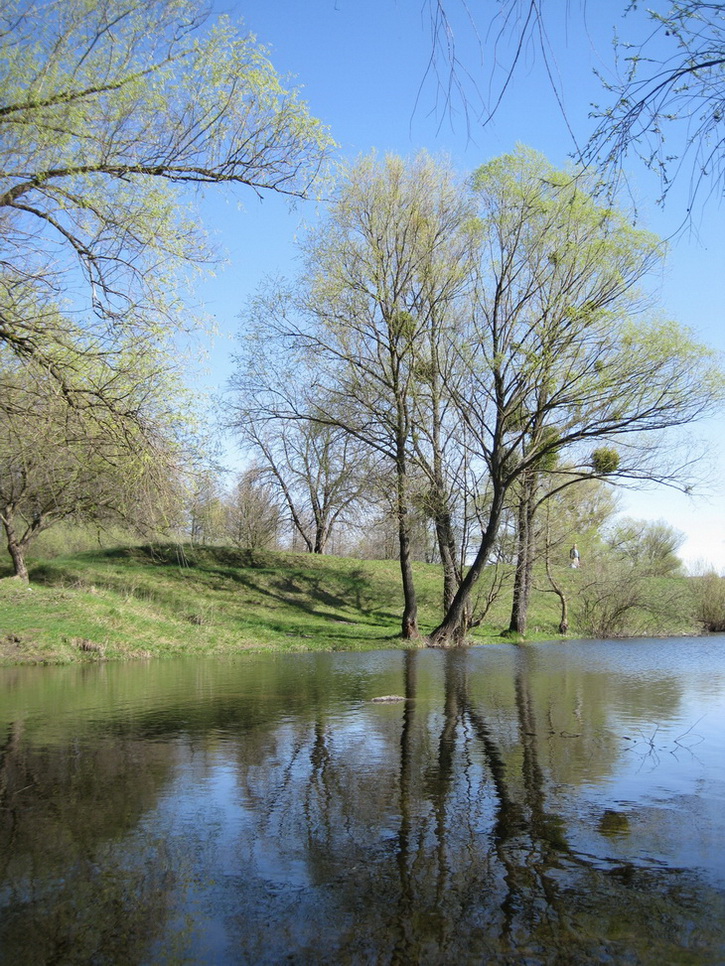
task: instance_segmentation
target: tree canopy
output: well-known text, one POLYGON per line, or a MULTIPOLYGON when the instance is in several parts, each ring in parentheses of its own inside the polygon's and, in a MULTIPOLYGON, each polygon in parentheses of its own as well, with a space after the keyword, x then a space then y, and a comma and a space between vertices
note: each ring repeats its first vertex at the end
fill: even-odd
POLYGON ((506 505, 517 487, 544 470, 551 474, 558 460, 565 478, 577 462, 579 476, 589 475, 581 464, 604 445, 622 455, 615 472, 621 476, 669 474, 647 461, 651 451, 642 439, 664 442, 662 434, 711 413, 723 398, 723 378, 714 354, 696 343, 685 329, 670 321, 649 320, 643 314, 639 287, 662 252, 656 237, 632 227, 625 215, 595 201, 587 172, 557 170, 536 153, 523 148, 479 168, 473 179, 482 223, 477 296, 461 352, 468 375, 456 399, 474 456, 481 461, 483 483, 490 493, 488 516, 479 550, 443 622, 431 635, 433 643, 447 643, 461 629, 462 609, 491 553, 506 505))
POLYGON ((0 454, 0 520, 16 575, 27 581, 26 551, 38 535, 60 521, 69 520, 99 524, 120 523, 151 533, 174 523, 182 504, 182 486, 189 447, 187 437, 189 427, 181 390, 163 360, 137 348, 126 351, 121 364, 112 369, 101 359, 88 363, 81 378, 89 405, 69 406, 56 380, 42 366, 22 364, 6 349, 0 352, 0 454), (104 395, 103 405, 92 404, 98 393, 104 395))
POLYGON ((434 415, 432 396, 444 361, 435 354, 451 322, 454 307, 467 285, 472 209, 468 195, 449 165, 422 152, 409 163, 392 154, 382 159, 373 154, 359 159, 339 182, 323 223, 304 238, 305 272, 286 293, 276 289, 253 306, 253 318, 263 334, 260 342, 282 341, 294 354, 286 356, 288 369, 300 373, 302 364, 311 378, 304 391, 292 399, 291 386, 300 381, 263 372, 256 354, 251 397, 267 416, 288 414, 342 430, 394 469, 399 552, 404 591, 403 635, 417 637, 417 606, 411 566, 410 536, 412 467, 423 464, 435 480, 434 451, 428 432, 440 431, 439 417, 434 415))
POLYGON ((322 168, 332 140, 293 90, 288 90, 255 39, 225 17, 207 18, 194 0, 8 0, 0 12, 0 341, 22 358, 31 358, 72 388, 73 368, 68 362, 67 327, 81 329, 95 352, 109 351, 118 332, 158 332, 170 324, 190 324, 178 294, 179 272, 187 265, 207 261, 212 253, 192 206, 193 190, 216 184, 243 184, 254 192, 275 191, 295 197, 306 197, 322 168))

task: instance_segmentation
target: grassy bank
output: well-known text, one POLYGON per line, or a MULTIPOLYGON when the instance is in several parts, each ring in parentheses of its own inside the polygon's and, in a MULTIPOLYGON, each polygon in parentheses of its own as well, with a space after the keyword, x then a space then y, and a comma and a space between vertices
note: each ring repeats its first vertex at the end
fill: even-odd
MULTIPOLYGON (((238 551, 226 548, 127 547, 74 554, 33 566, 29 588, 12 578, 0 580, 0 663, 61 663, 194 654, 230 654, 240 650, 357 650, 405 646, 399 635, 402 601, 397 561, 370 561, 275 552, 238 551)), ((431 630, 440 619, 441 577, 438 566, 415 564, 421 631, 431 630)), ((529 626, 531 639, 556 639, 558 614, 554 594, 535 594, 532 603, 529 626)), ((504 591, 473 638, 478 641, 499 640, 509 618, 510 591, 504 591)))
MULTIPOLYGON (((403 645, 399 637, 401 599, 399 569, 396 561, 368 561, 273 552, 167 546, 126 548, 75 554, 33 566, 29 588, 14 579, 0 580, 0 663, 36 662, 57 663, 201 653, 224 654, 246 649, 303 650, 356 650, 403 645)), ((439 568, 421 563, 416 566, 422 630, 432 629, 439 617, 441 589, 439 568)), ((479 637, 500 633, 503 611, 479 637)))

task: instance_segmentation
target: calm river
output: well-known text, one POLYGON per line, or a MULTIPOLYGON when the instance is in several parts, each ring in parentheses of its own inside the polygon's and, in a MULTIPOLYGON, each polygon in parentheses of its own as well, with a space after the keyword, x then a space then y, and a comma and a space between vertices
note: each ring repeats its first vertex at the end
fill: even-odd
POLYGON ((5 964, 399 964, 725 964, 725 638, 698 639, 490 646, 452 652, 386 651, 365 654, 245 655, 232 659, 77 667, 0 669, 0 963, 5 964), (406 698, 393 703, 374 700, 389 694, 406 698))

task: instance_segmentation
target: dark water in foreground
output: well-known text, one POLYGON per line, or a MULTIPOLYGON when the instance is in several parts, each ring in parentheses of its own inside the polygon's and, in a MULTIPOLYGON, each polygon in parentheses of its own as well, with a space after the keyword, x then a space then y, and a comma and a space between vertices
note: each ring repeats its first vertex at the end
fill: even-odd
POLYGON ((226 964, 243 963, 720 964, 725 963, 725 638, 484 647, 462 652, 381 652, 370 654, 248 655, 233 659, 51 669, 0 669, 0 964, 226 964), (408 696, 402 703, 378 703, 372 699, 389 694, 408 696))

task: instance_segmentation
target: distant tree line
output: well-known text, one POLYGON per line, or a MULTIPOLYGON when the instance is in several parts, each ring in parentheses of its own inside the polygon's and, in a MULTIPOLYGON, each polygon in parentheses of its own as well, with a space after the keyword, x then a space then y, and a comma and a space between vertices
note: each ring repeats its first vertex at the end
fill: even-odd
MULTIPOLYGON (((556 494, 536 518, 535 532, 528 537, 531 554, 526 611, 533 596, 556 595, 560 615, 559 630, 607 638, 632 633, 659 633, 663 627, 685 626, 688 621, 707 630, 721 630, 725 623, 725 579, 704 564, 687 576, 678 554, 684 536, 664 521, 638 520, 621 516, 615 487, 604 481, 592 479, 556 494), (571 558, 572 540, 576 541, 579 554, 575 571, 571 558)), ((314 552, 298 530, 281 485, 270 468, 259 461, 240 473, 233 485, 223 486, 217 474, 205 474, 188 494, 185 514, 176 537, 197 546, 230 546, 257 551, 314 552)), ((338 517, 323 552, 360 559, 398 559, 399 549, 394 508, 387 496, 392 480, 368 476, 354 504, 338 517)), ((481 622, 493 605, 509 599, 513 621, 508 630, 523 634, 512 623, 522 612, 516 577, 519 552, 518 515, 514 507, 505 514, 498 540, 472 609, 481 622)), ((441 566, 434 519, 423 502, 414 500, 410 516, 410 553, 412 561, 441 566)), ((313 522, 313 514, 302 498, 296 507, 297 520, 313 522)))

